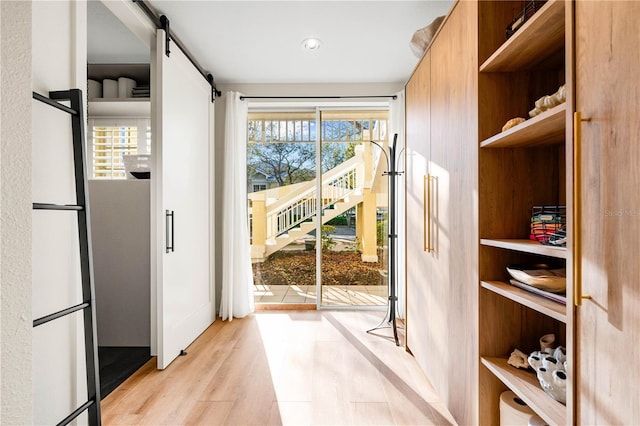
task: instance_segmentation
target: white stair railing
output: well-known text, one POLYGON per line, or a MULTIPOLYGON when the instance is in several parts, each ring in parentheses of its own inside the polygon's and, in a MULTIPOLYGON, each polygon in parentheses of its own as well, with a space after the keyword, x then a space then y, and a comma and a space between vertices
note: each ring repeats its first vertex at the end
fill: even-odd
MULTIPOLYGON (((251 194, 257 199, 261 198, 266 201, 264 217, 266 221, 265 226, 266 241, 273 243, 274 238, 285 233, 296 226, 314 216, 318 210, 318 201, 316 183, 315 179, 296 186, 294 190, 277 199, 270 199, 256 193, 251 194)), ((357 146, 355 156, 323 174, 322 198, 321 209, 325 209, 355 193, 362 192, 364 181, 363 177, 364 171, 362 148, 357 146)), ((250 211, 250 221, 253 226, 252 220, 250 211)))
MULTIPOLYGON (((310 186, 296 194, 292 194, 267 207, 267 223, 266 236, 268 241, 286 232, 312 217, 317 213, 317 191, 315 181, 309 181, 310 186)), ((333 169, 323 175, 323 182, 327 182, 322 186, 322 198, 321 209, 327 208, 357 191, 362 191, 362 186, 360 182, 358 169, 362 167, 361 159, 356 156, 333 169)))

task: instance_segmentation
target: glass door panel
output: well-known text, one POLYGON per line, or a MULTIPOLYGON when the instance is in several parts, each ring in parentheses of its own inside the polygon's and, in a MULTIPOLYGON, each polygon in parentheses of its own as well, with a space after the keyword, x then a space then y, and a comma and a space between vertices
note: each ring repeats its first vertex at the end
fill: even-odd
POLYGON ((388 204, 387 177, 382 174, 387 170, 386 158, 382 151, 388 146, 387 125, 387 111, 321 111, 319 124, 321 139, 320 161, 321 167, 321 194, 317 202, 321 205, 321 292, 320 306, 332 307, 386 306, 388 293, 387 280, 387 212, 388 204))
POLYGON ((252 262, 254 277, 254 298, 256 303, 269 303, 316 304, 316 241, 315 232, 316 198, 316 111, 304 112, 249 113, 247 156, 247 186, 252 262))

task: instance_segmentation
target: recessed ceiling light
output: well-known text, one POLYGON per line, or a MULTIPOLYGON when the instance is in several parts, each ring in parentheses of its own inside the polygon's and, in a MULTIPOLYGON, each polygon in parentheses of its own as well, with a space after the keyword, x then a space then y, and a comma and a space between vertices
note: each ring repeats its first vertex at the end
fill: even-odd
POLYGON ((321 42, 319 39, 315 38, 308 38, 304 40, 303 40, 302 44, 305 49, 308 50, 316 50, 320 48, 321 42))

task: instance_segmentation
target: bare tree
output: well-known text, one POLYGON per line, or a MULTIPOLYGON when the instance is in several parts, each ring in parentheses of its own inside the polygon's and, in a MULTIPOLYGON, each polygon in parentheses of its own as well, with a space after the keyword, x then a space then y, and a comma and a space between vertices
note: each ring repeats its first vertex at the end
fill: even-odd
POLYGON ((315 178, 315 143, 287 142, 276 142, 274 143, 257 143, 249 144, 248 149, 248 164, 252 169, 260 171, 275 179, 280 186, 294 184, 315 178))

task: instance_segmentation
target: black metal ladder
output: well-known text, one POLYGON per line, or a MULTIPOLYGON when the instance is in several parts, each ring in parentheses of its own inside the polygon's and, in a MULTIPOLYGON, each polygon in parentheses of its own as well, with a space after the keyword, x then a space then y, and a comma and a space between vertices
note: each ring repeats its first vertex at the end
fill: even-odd
POLYGON ((68 205, 33 203, 33 210, 51 210, 76 212, 78 224, 82 286, 82 303, 76 305, 34 320, 33 328, 78 311, 83 311, 87 390, 87 401, 58 423, 58 426, 66 425, 88 409, 89 425, 96 426, 101 425, 100 404, 100 387, 97 348, 97 342, 95 316, 95 292, 93 280, 92 252, 90 239, 89 218, 89 205, 87 199, 87 181, 84 150, 85 130, 84 125, 82 93, 81 89, 72 89, 67 91, 59 91, 49 92, 48 98, 33 91, 33 98, 39 101, 70 114, 72 129, 76 201, 76 205, 68 205), (70 101, 70 107, 65 106, 57 101, 70 101))

